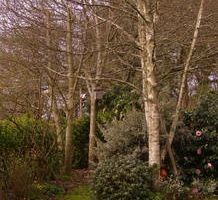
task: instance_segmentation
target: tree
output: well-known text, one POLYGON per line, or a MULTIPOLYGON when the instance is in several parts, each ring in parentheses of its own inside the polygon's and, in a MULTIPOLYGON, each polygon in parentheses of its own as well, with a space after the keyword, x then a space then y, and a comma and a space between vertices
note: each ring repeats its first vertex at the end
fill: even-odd
MULTIPOLYGON (((179 118, 180 112, 182 106, 182 102, 186 85, 187 76, 190 65, 191 60, 196 43, 198 36, 199 29, 201 24, 202 15, 204 6, 204 0, 201 0, 201 2, 197 18, 196 25, 194 32, 193 38, 190 49, 187 59, 185 63, 184 70, 182 78, 181 83, 178 100, 175 113, 170 130, 168 138, 168 141, 166 145, 171 145, 173 141, 173 139, 175 135, 176 130, 179 118)), ((166 154, 166 148, 165 148, 162 153, 161 157, 164 159, 166 154)))
POLYGON ((66 35, 67 53, 68 73, 68 92, 67 109, 66 113, 67 121, 66 129, 65 144, 65 155, 64 170, 66 174, 69 174, 71 170, 72 162, 72 125, 73 121, 74 105, 74 96, 76 87, 77 79, 74 75, 73 61, 72 58, 72 22, 73 24, 72 17, 72 13, 71 9, 68 5, 67 8, 67 22, 66 35))

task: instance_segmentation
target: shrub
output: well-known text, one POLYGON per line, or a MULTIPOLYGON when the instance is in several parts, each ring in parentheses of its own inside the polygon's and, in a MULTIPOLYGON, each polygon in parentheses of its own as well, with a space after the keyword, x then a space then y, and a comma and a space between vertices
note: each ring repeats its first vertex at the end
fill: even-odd
POLYGON ((87 167, 88 163, 88 151, 89 133, 89 123, 90 121, 88 116, 84 116, 84 117, 78 119, 74 121, 73 126, 73 134, 72 132, 73 142, 74 151, 73 162, 73 167, 78 168, 83 168, 87 167))
POLYGON ((161 182, 161 185, 160 190, 165 194, 165 198, 168 200, 173 199, 182 200, 187 199, 188 194, 189 190, 189 188, 185 186, 184 182, 179 178, 181 177, 168 177, 167 179, 161 182))
POLYGON ((186 127, 185 128, 186 131, 181 134, 181 128, 175 137, 174 145, 176 152, 178 156, 178 163, 183 170, 184 178, 185 182, 191 182, 195 178, 214 178, 218 176, 218 148, 217 144, 218 138, 218 93, 209 93, 208 95, 204 96, 198 106, 194 110, 186 112, 184 114, 183 120, 186 127))
POLYGON ((8 180, 10 188, 12 188, 12 192, 14 196, 19 199, 23 199, 30 189, 30 187, 32 184, 34 180, 33 174, 31 170, 32 170, 27 164, 27 163, 21 161, 17 161, 15 160, 13 167, 10 171, 9 178, 9 180, 8 180))
POLYGON ((27 198, 29 200, 48 200, 53 199, 57 196, 62 195, 65 193, 64 187, 60 185, 56 185, 48 183, 36 183, 32 185, 31 189, 28 193, 27 198))
POLYGON ((123 120, 116 120, 104 126, 101 130, 103 133, 105 142, 104 143, 100 142, 98 144, 98 149, 100 160, 103 160, 109 158, 114 155, 131 155, 137 158, 144 159, 142 160, 147 160, 147 146, 148 148, 147 141, 146 131, 145 124, 144 115, 142 112, 134 111, 130 111, 132 112, 128 112, 123 120))
POLYGON ((29 116, 23 116, 13 119, 4 120, 0 122, 0 170, 4 180, 6 180, 4 184, 5 190, 10 186, 11 186, 15 193, 19 193, 26 192, 25 189, 19 189, 23 186, 30 184, 29 180, 34 181, 32 180, 47 179, 53 178, 59 173, 61 156, 56 143, 56 138, 53 130, 47 122, 28 117, 29 116), (29 174, 23 174, 21 178, 14 179, 15 175, 14 174, 20 175, 25 172, 29 174), (29 170, 22 170, 26 167, 27 165, 29 170))
POLYGON ((130 156, 121 156, 117 157, 114 157, 103 162, 99 164, 94 174, 93 186, 97 199, 102 200, 102 199, 107 200, 127 200, 134 199, 138 200, 153 199, 155 195, 152 191, 153 169, 147 167, 145 163, 130 156))
MULTIPOLYGON (((74 149, 73 162, 73 167, 78 169, 79 168, 86 168, 88 165, 88 152, 90 124, 90 117, 86 115, 85 115, 82 117, 77 119, 73 122, 72 141, 74 149)), ((96 136, 100 142, 101 141, 104 142, 104 138, 101 132, 97 126, 96 136)))
POLYGON ((218 192, 218 182, 214 179, 204 179, 202 180, 198 179, 194 179, 194 181, 192 183, 192 187, 198 189, 196 190, 200 192, 204 195, 207 196, 212 195, 218 192))
POLYGON ((115 87, 108 91, 103 97, 103 99, 98 102, 98 111, 99 109, 98 117, 98 121, 101 123, 106 123, 115 119, 119 120, 123 118, 126 113, 134 108, 138 110, 142 109, 141 108, 141 106, 139 103, 139 96, 134 89, 129 86, 115 86, 115 87))

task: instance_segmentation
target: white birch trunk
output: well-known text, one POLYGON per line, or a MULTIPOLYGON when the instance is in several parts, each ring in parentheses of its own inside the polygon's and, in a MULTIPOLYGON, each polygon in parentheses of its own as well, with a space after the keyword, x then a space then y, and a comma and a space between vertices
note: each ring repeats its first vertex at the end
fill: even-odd
POLYGON ((140 12, 139 16, 139 42, 141 50, 141 54, 140 58, 141 58, 143 82, 143 89, 144 97, 145 111, 147 126, 149 141, 148 140, 149 146, 149 165, 151 166, 155 165, 160 166, 160 145, 159 141, 160 127, 160 115, 158 107, 157 93, 156 88, 157 84, 155 74, 155 42, 154 21, 154 17, 151 8, 150 2, 148 1, 138 0, 137 3, 138 11, 140 12))

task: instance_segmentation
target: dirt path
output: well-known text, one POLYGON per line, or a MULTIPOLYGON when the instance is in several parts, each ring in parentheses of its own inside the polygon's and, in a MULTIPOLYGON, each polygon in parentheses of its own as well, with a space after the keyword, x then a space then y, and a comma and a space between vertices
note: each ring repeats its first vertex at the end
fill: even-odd
POLYGON ((73 170, 72 173, 71 178, 70 180, 63 183, 63 186, 66 192, 71 191, 72 189, 77 187, 81 185, 89 184, 90 182, 90 171, 86 169, 83 169, 79 170, 73 170))

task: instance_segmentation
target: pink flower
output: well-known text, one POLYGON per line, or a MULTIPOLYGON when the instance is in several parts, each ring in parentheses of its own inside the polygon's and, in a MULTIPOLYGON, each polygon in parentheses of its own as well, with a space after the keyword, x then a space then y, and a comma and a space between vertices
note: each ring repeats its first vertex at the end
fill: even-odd
POLYGON ((196 131, 196 133, 195 133, 197 137, 201 137, 203 134, 203 132, 201 131, 196 131))
POLYGON ((191 193, 195 195, 199 193, 199 192, 198 188, 194 187, 193 189, 192 187, 191 193))
POLYGON ((212 163, 208 162, 210 163, 207 163, 207 167, 209 168, 213 168, 213 167, 212 163))
POLYGON ((196 169, 195 172, 198 176, 201 174, 201 170, 200 169, 196 169))
POLYGON ((197 150, 197 154, 200 155, 202 154, 202 148, 198 148, 197 150))

